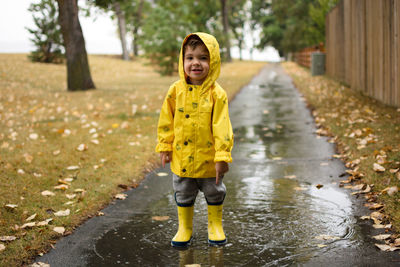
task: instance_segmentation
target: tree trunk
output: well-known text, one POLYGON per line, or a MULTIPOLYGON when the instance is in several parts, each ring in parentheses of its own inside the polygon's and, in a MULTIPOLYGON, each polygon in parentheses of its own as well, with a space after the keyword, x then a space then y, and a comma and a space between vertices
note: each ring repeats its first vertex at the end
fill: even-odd
POLYGON ((80 24, 78 14, 78 9, 77 0, 57 0, 59 9, 59 20, 66 50, 67 66, 67 78, 68 90, 72 91, 94 89, 95 87, 91 77, 88 61, 84 38, 80 24))
POLYGON ((232 61, 230 49, 231 49, 230 44, 229 31, 228 14, 228 10, 227 1, 225 0, 221 0, 222 16, 223 30, 225 39, 226 57, 227 62, 231 62, 232 61))
POLYGON ((145 0, 140 0, 138 8, 136 13, 136 17, 135 22, 136 20, 136 25, 134 25, 133 34, 133 52, 134 56, 138 56, 139 52, 138 41, 138 31, 141 25, 142 12, 144 1, 145 0))
POLYGON ((126 26, 125 17, 122 11, 121 12, 120 4, 117 2, 115 2, 114 5, 114 10, 116 14, 118 20, 119 32, 122 48, 122 56, 123 60, 129 60, 129 55, 126 44, 126 26))

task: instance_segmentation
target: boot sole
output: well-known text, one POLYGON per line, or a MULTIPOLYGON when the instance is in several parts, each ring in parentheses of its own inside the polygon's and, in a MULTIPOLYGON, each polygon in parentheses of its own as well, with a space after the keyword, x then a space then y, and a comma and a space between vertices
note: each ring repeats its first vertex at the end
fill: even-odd
POLYGON ((212 240, 208 240, 208 243, 213 246, 221 246, 226 244, 227 243, 227 239, 223 240, 217 240, 219 241, 212 240))
POLYGON ((178 248, 184 248, 190 246, 192 239, 191 237, 189 241, 171 241, 171 246, 178 248))

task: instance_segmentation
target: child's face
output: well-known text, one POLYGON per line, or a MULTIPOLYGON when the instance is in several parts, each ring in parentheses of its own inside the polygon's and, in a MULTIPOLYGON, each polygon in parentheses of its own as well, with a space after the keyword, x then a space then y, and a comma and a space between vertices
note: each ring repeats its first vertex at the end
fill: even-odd
POLYGON ((196 85, 201 85, 204 81, 208 75, 209 69, 210 60, 209 53, 205 45, 199 45, 194 49, 188 45, 185 49, 184 58, 184 69, 185 73, 188 77, 189 83, 196 85))

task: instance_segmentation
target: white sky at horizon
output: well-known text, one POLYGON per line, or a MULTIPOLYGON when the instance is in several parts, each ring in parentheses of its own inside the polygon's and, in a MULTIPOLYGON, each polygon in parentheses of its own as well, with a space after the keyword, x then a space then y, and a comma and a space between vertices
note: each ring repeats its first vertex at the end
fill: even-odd
MULTIPOLYGON (((28 10, 30 4, 39 2, 38 0, 34 1, 30 0, 0 0, 2 8, 0 10, 0 53, 28 53, 35 48, 30 40, 31 36, 25 27, 34 28, 35 26, 31 14, 28 10)), ((112 21, 110 17, 106 14, 95 14, 91 17, 80 16, 80 21, 86 44, 86 49, 89 54, 122 54, 121 44, 118 35, 116 22, 112 21)), ((252 59, 262 61, 280 61, 279 55, 273 47, 268 47, 263 51, 254 50, 252 59)), ((239 51, 237 47, 233 47, 231 51, 233 58, 239 58, 239 51)), ((249 48, 243 51, 243 59, 250 59, 249 48)), ((127 46, 131 48, 129 40, 127 46)))

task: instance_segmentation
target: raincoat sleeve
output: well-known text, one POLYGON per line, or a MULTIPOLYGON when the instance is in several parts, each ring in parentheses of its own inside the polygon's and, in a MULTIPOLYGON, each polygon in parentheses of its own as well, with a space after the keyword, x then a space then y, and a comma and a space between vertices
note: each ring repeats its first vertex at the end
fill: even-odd
POLYGON ((176 88, 173 84, 169 89, 167 95, 164 100, 161 110, 158 124, 157 133, 158 143, 156 147, 156 152, 173 151, 172 147, 174 139, 174 116, 175 112, 176 92, 176 88))
POLYGON ((233 147, 233 133, 231 124, 229 116, 228 104, 228 100, 225 91, 222 91, 222 93, 214 95, 214 104, 212 122, 212 126, 213 134, 214 138, 215 154, 214 162, 218 162, 222 161, 227 162, 232 162, 231 151, 233 147))

